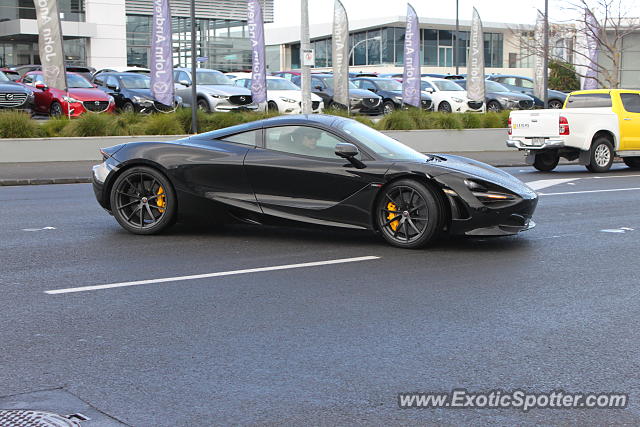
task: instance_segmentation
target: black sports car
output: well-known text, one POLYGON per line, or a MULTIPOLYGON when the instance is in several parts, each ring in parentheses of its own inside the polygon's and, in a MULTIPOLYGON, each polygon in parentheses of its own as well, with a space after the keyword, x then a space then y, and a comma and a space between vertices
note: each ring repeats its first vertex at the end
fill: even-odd
POLYGON ((133 142, 102 149, 104 163, 93 167, 93 185, 98 202, 113 215, 123 228, 135 234, 152 234, 162 231, 179 219, 184 221, 193 216, 205 217, 212 222, 234 219, 256 224, 288 222, 372 230, 378 232, 391 244, 407 248, 421 247, 441 233, 482 236, 515 234, 534 226, 531 218, 537 203, 537 194, 513 176, 483 163, 457 156, 422 154, 367 126, 347 118, 325 115, 282 116, 226 128, 170 142, 133 142))

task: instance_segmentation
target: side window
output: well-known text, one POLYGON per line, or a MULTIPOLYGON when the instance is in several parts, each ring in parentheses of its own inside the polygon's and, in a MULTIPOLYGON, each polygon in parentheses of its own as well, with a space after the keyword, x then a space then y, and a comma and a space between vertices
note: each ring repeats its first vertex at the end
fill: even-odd
POLYGON ((497 79, 498 82, 503 83, 514 86, 517 86, 517 83, 516 78, 512 77, 501 77, 497 79))
POLYGON ((300 76, 293 76, 291 79, 291 81, 295 84, 299 86, 301 85, 301 81, 300 76))
POLYGON ((284 73, 280 76, 288 80, 292 81, 294 76, 293 74, 289 73, 284 73))
POLYGON ((520 79, 520 87, 528 88, 529 89, 533 89, 533 82, 527 79, 520 79))
POLYGON ((421 90, 424 91, 430 89, 434 90, 435 91, 434 87, 428 82, 423 80, 422 82, 421 80, 421 90))
POLYGON ((375 92, 376 88, 375 85, 371 82, 366 80, 363 80, 361 86, 359 86, 363 89, 370 90, 374 90, 375 92))
POLYGON ((267 149, 293 154, 309 156, 330 159, 339 159, 335 154, 335 146, 339 143, 344 142, 332 134, 323 130, 311 127, 303 126, 284 126, 280 127, 267 128, 265 131, 266 135, 265 143, 267 149))
POLYGON ((570 95, 567 100, 565 108, 601 108, 605 107, 612 108, 612 103, 611 98, 609 93, 594 93, 592 94, 582 94, 570 95))
POLYGON ((106 85, 109 85, 119 88, 119 83, 116 77, 114 76, 108 76, 106 80, 106 85))
POLYGON ((175 82, 186 81, 190 84, 191 83, 191 79, 189 78, 188 74, 183 71, 177 71, 177 77, 175 78, 175 82))
POLYGON ((35 83, 37 84, 44 83, 44 75, 40 74, 34 76, 35 78, 35 83))
POLYGON ((31 75, 25 75, 22 80, 25 84, 33 85, 33 76, 31 75))
POLYGON ((627 112, 634 113, 640 113, 640 94, 632 93, 621 93, 620 95, 624 108, 627 112))
POLYGON ((94 84, 100 86, 105 86, 105 83, 102 76, 98 76, 94 78, 94 84))
POLYGON ((322 81, 321 80, 316 78, 312 78, 311 81, 311 83, 312 89, 316 89, 320 88, 320 90, 324 89, 324 85, 322 81))
POLYGON ((229 136, 221 138, 221 140, 228 142, 234 143, 251 146, 258 146, 260 136, 262 131, 256 130, 253 131, 244 132, 229 136))

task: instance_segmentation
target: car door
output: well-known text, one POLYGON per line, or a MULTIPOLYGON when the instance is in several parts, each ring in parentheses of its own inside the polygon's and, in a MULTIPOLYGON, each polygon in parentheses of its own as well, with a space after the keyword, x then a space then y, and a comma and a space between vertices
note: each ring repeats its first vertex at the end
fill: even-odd
POLYGON ((192 90, 191 86, 192 81, 188 74, 181 70, 175 70, 174 73, 174 82, 175 94, 181 97, 185 106, 190 106, 192 103, 192 90), (189 84, 189 87, 181 83, 181 81, 189 84))
POLYGON ((370 227, 370 209, 377 190, 370 185, 375 182, 381 182, 389 166, 388 162, 376 162, 364 155, 365 168, 358 169, 350 161, 335 156, 335 144, 347 141, 331 131, 311 126, 292 125, 264 128, 264 147, 250 150, 245 159, 245 170, 260 206, 265 214, 300 221, 320 224, 362 228, 370 227), (315 147, 309 147, 310 138, 304 135, 317 135, 315 147))
POLYGON ((640 94, 631 92, 627 93, 623 92, 619 94, 623 108, 619 113, 620 139, 620 150, 640 150, 640 94))

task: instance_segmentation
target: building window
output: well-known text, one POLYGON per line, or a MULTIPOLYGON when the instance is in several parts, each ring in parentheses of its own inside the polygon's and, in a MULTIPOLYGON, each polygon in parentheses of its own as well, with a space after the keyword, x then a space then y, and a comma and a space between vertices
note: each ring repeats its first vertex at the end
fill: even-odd
POLYGON ((422 29, 423 45, 423 65, 436 66, 438 62, 438 31, 431 29, 422 29))
POLYGON ((394 64, 394 28, 385 28, 381 30, 381 46, 382 64, 394 64))
POLYGON ((395 42, 395 53, 396 51, 395 60, 395 65, 403 65, 404 59, 404 52, 405 32, 405 28, 395 28, 394 30, 395 34, 394 38, 395 42))
POLYGON ((301 67, 301 50, 300 44, 295 44, 291 45, 291 68, 296 69, 302 68, 301 67))
POLYGON ((381 30, 367 31, 367 65, 379 65, 381 62, 381 30))

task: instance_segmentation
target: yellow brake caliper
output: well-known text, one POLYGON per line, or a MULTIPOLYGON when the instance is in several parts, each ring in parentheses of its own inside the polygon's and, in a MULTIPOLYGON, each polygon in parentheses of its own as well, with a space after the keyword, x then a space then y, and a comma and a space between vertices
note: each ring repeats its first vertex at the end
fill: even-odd
POLYGON ((163 209, 166 205, 166 198, 163 187, 161 185, 156 193, 158 195, 157 202, 157 206, 162 209, 159 209, 160 214, 164 212, 164 209, 163 209))
MULTIPOLYGON (((395 204, 391 202, 389 202, 387 206, 387 210, 392 211, 388 213, 387 220, 391 220, 397 216, 397 208, 395 204)), ((398 220, 391 222, 390 225, 393 231, 397 231, 396 230, 399 224, 398 220)))

